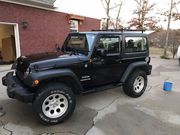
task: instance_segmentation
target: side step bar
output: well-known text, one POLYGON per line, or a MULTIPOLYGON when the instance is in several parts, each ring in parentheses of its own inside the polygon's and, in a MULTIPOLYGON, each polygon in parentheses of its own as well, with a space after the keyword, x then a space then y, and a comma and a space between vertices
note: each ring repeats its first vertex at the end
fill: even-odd
POLYGON ((122 83, 117 83, 119 84, 111 85, 113 84, 110 85, 100 86, 89 90, 82 93, 83 94, 87 94, 101 91, 105 91, 106 90, 115 88, 120 87, 124 84, 122 83))

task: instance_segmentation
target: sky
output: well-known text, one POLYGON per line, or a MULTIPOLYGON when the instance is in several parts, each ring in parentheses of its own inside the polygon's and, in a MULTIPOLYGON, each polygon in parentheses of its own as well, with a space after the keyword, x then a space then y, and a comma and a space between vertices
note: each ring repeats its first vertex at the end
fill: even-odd
MULTIPOLYGON (((62 12, 71 13, 84 16, 101 19, 106 17, 106 14, 101 2, 101 0, 56 0, 55 5, 55 6, 59 8, 57 10, 62 12)), ((133 11, 136 7, 136 3, 133 1, 135 0, 124 0, 120 16, 122 22, 124 26, 126 26, 128 21, 135 15, 133 15, 133 11)), ((158 17, 160 12, 161 11, 165 11, 169 9, 170 1, 171 0, 149 0, 151 4, 152 3, 154 3, 157 5, 154 7, 154 11, 152 13, 153 16, 158 17)), ((171 28, 174 29, 180 29, 180 21, 176 21, 171 23, 171 28)), ((160 25, 165 28, 167 27, 167 22, 161 21, 163 22, 159 22, 159 26, 160 25)), ((116 17, 117 11, 115 10, 113 11, 111 11, 111 17, 114 18, 116 17)), ((116 2, 117 4, 119 0, 112 0, 112 7, 116 2)), ((165 17, 160 17, 162 21, 163 19, 164 21, 165 17)), ((180 6, 178 7, 179 9, 180 7, 180 6)))

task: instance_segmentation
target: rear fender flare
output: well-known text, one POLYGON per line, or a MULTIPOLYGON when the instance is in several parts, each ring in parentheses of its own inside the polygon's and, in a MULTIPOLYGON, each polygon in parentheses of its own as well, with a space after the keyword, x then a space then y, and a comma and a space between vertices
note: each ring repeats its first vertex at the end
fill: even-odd
POLYGON ((146 73, 147 73, 148 69, 148 64, 145 62, 135 62, 131 64, 130 64, 127 68, 125 72, 124 72, 120 81, 121 83, 125 83, 131 73, 132 73, 134 69, 139 68, 143 68, 146 73))

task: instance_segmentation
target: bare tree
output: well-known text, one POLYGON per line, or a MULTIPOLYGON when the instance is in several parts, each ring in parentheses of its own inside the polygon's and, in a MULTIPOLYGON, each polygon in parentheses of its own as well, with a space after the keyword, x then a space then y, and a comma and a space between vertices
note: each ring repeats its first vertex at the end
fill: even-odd
POLYGON ((171 0, 170 5, 169 11, 164 12, 163 15, 167 16, 168 18, 167 30, 165 44, 164 48, 164 52, 163 57, 166 58, 167 56, 167 52, 169 41, 169 34, 170 28, 172 17, 176 20, 180 18, 178 17, 180 17, 178 13, 172 12, 174 8, 175 10, 176 8, 176 7, 180 2, 180 1, 176 2, 173 0, 171 0))
MULTIPOLYGON (((165 48, 164 47, 166 41, 164 39, 166 38, 167 30, 163 30, 159 31, 157 33, 157 31, 150 34, 149 33, 149 37, 150 45, 153 46, 161 48, 165 48)), ((168 47, 171 49, 168 51, 171 51, 173 58, 174 58, 177 51, 178 46, 180 42, 180 29, 178 30, 171 30, 170 28, 169 33, 168 47)))
POLYGON ((153 19, 156 17, 149 17, 148 15, 153 9, 155 5, 154 3, 152 4, 150 4, 149 0, 134 0, 136 3, 137 7, 138 8, 134 10, 134 13, 137 17, 134 18, 128 22, 130 27, 136 27, 138 29, 142 29, 146 28, 153 29, 157 29, 158 27, 156 26, 157 22, 157 20, 153 19))
POLYGON ((118 9, 116 19, 116 24, 115 22, 116 26, 115 24, 115 29, 118 29, 120 26, 120 18, 119 20, 120 15, 123 2, 120 0, 120 4, 118 5, 118 9))
POLYGON ((113 2, 110 0, 101 0, 103 6, 105 10, 107 18, 106 17, 106 22, 103 21, 103 26, 105 26, 105 29, 108 29, 110 24, 114 26, 114 28, 118 28, 120 21, 119 17, 120 17, 121 10, 123 2, 121 1, 123 0, 118 0, 121 2, 117 3, 113 4, 115 5, 110 4, 113 2), (110 11, 116 9, 118 8, 116 20, 114 23, 114 21, 110 15, 110 11), (114 25, 115 23, 115 27, 114 25))
POLYGON ((101 0, 103 6, 105 10, 107 16, 106 23, 106 29, 110 28, 109 27, 110 15, 110 6, 111 0, 101 0))
POLYGON ((175 21, 180 20, 180 13, 178 13, 172 12, 172 17, 174 20, 175 21))
POLYGON ((163 56, 166 57, 167 57, 167 52, 169 37, 169 33, 171 20, 172 14, 173 4, 173 0, 171 0, 171 2, 168 16, 168 20, 167 31, 165 43, 164 49, 164 53, 163 56))

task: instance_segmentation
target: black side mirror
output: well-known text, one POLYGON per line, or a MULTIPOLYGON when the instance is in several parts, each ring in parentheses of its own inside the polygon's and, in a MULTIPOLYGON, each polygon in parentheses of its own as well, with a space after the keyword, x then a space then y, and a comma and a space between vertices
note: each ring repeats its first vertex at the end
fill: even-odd
POLYGON ((100 48, 99 47, 96 51, 96 56, 105 57, 107 53, 107 50, 100 48))

